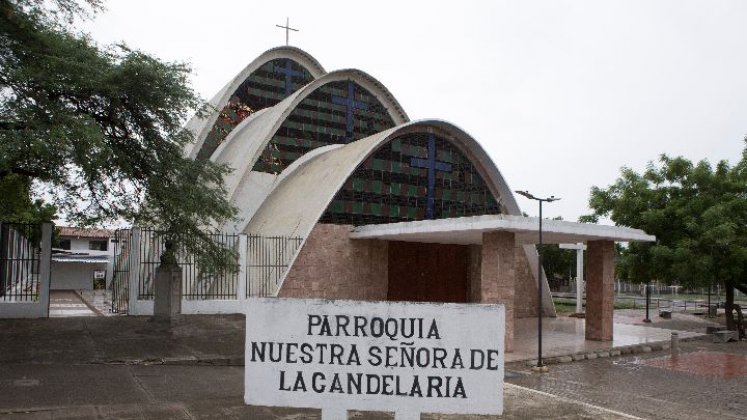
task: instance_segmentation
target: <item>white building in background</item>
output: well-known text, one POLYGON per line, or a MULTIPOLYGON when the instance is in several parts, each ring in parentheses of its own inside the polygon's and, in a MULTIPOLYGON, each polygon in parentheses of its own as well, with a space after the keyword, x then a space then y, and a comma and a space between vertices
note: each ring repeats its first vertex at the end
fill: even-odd
POLYGON ((114 251, 113 240, 113 232, 105 229, 84 229, 68 227, 57 227, 57 241, 53 245, 51 271, 51 281, 50 290, 93 290, 96 283, 100 283, 100 288, 109 287, 111 283, 114 251))

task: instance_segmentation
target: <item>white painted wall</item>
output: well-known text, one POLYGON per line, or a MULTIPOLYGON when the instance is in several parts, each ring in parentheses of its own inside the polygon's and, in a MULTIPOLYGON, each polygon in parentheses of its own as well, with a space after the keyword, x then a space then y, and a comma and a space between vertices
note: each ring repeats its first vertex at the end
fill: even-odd
MULTIPOLYGON (((52 271, 52 289, 87 289, 91 289, 93 285, 85 287, 59 287, 55 288, 55 272, 60 273, 61 279, 57 283, 65 285, 74 277, 85 277, 91 279, 93 278, 92 270, 104 270, 106 273, 106 285, 107 289, 110 287, 113 275, 113 267, 114 247, 113 238, 107 238, 108 244, 107 251, 89 250, 89 242, 94 241, 105 240, 102 238, 83 238, 67 236, 61 236, 60 239, 66 239, 70 240, 70 248, 69 252, 85 254, 93 256, 99 256, 104 255, 109 256, 109 262, 103 265, 93 264, 65 263, 53 262, 52 271), (80 271, 77 273, 68 272, 73 269, 70 267, 75 267, 80 271), (90 268, 94 266, 99 268, 90 268), (70 266, 65 268, 62 266, 70 266)), ((71 284, 75 284, 77 280, 72 280, 71 284)))
POLYGON ((89 290, 93 289, 93 273, 97 270, 107 270, 107 263, 98 264, 67 262, 60 262, 52 261, 51 283, 50 290, 89 290))
POLYGON ((70 251, 78 253, 86 253, 90 255, 114 255, 114 245, 111 241, 111 239, 85 238, 70 237, 62 236, 61 239, 70 239, 70 251), (100 240, 106 240, 109 242, 107 251, 98 251, 89 249, 89 241, 98 241, 100 240))

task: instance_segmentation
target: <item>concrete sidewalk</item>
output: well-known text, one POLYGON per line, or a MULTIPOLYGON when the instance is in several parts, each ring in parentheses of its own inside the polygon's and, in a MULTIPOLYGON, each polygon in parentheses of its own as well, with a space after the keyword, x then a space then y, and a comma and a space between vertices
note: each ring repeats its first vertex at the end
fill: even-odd
MULTIPOLYGON (((650 322, 644 322, 645 309, 615 310, 613 321, 613 340, 604 342, 585 340, 585 319, 575 318, 562 314, 554 318, 543 318, 543 355, 546 363, 553 364, 562 359, 567 360, 570 355, 576 360, 606 354, 626 354, 643 352, 647 348, 658 350, 667 349, 673 332, 677 333, 680 340, 684 341, 704 336, 707 328, 721 326, 716 320, 684 312, 674 312, 669 319, 660 318, 657 311, 651 311, 650 322)), ((506 355, 506 362, 528 361, 532 365, 536 365, 537 353, 537 318, 522 318, 515 321, 514 351, 506 355)))
MULTIPOLYGON (((243 385, 244 317, 239 315, 192 315, 180 317, 169 331, 164 331, 143 317, 98 317, 0 321, 0 416, 15 419, 96 418, 209 418, 294 419, 319 418, 319 411, 307 409, 248 407, 243 404, 243 385)), ((506 383, 503 419, 599 419, 631 418, 606 409, 506 383)), ((393 417, 385 413, 351 413, 351 419, 385 419, 393 417)), ((428 419, 488 419, 492 417, 464 416, 424 416, 428 419)))

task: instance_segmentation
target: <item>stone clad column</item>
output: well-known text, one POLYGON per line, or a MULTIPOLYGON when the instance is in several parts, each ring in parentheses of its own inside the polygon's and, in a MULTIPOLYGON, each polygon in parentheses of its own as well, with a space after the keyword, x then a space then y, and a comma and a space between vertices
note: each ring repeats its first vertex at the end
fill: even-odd
POLYGON ((475 285, 477 290, 473 295, 477 298, 479 303, 486 303, 503 304, 505 308, 506 324, 505 339, 505 352, 513 351, 515 278, 516 273, 514 248, 515 244, 515 234, 511 232, 502 232, 488 232, 483 234, 482 241, 481 260, 479 285, 475 285))
POLYGON ((585 334, 587 340, 609 341, 613 339, 614 282, 614 241, 589 241, 587 245, 586 299, 586 309, 585 334))

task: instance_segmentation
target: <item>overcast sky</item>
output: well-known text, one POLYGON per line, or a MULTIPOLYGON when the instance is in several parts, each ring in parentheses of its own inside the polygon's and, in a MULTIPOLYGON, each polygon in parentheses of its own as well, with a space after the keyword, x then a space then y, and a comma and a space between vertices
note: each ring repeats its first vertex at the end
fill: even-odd
MULTIPOLYGON (((187 61, 193 66, 193 87, 207 100, 263 51, 286 43, 284 30, 274 27, 289 18, 291 26, 301 30, 290 34, 290 44, 311 53, 327 70, 358 67, 385 84, 413 120, 429 118, 445 119, 467 131, 490 153, 512 190, 525 189, 536 195, 556 195, 563 200, 545 206, 544 216, 573 220, 589 211, 587 204, 590 187, 613 184, 623 165, 639 171, 662 153, 697 160, 705 158, 714 163, 725 158, 734 164, 742 154, 747 122, 747 1, 597 1, 374 1, 247 1, 107 0, 106 11, 84 27, 101 43, 121 42, 169 61, 187 61)), ((517 196, 521 209, 536 217, 536 204, 517 196)))

